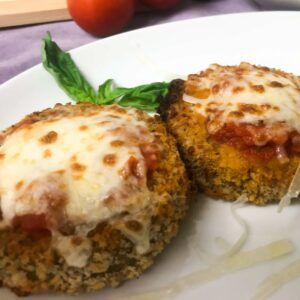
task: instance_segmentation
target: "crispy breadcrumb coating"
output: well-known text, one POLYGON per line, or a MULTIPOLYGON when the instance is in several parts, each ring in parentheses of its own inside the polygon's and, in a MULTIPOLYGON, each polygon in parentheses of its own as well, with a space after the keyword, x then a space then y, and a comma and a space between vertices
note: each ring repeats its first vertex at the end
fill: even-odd
POLYGON ((185 82, 181 80, 174 80, 171 85, 166 99, 162 99, 159 111, 163 119, 166 123, 169 131, 176 139, 180 151, 188 169, 192 173, 193 177, 201 191, 215 198, 220 198, 232 201, 242 194, 246 194, 251 202, 258 205, 262 205, 271 202, 278 202, 286 192, 300 161, 300 157, 291 153, 288 162, 284 164, 280 163, 276 157, 266 160, 242 150, 224 143, 220 143, 214 140, 208 133, 206 127, 205 118, 200 114, 191 109, 191 104, 182 100, 185 82))
MULTIPOLYGON (((145 269, 152 265, 155 256, 160 253, 177 233, 178 227, 186 212, 191 192, 190 185, 185 168, 178 154, 174 138, 168 135, 164 125, 158 117, 152 118, 141 112, 140 118, 144 119, 149 127, 150 131, 155 132, 159 142, 162 146, 162 156, 155 171, 149 173, 147 183, 149 190, 157 193, 161 200, 153 205, 150 211, 154 212, 150 222, 150 250, 144 254, 140 254, 136 251, 135 246, 117 227, 116 223, 102 222, 88 234, 88 238, 92 243, 92 253, 86 266, 82 268, 68 266, 64 259, 51 246, 51 234, 28 233, 16 228, 0 230, 0 281, 4 287, 11 289, 18 295, 26 295, 39 292, 54 291, 75 294, 86 291, 96 291, 107 286, 116 287, 126 280, 139 277, 145 269)), ((53 108, 29 115, 19 123, 6 130, 3 135, 10 134, 23 124, 34 123, 45 119, 49 120, 59 117, 84 114, 99 109, 99 106, 88 104, 69 105, 57 105, 53 108)), ((130 222, 131 229, 139 230, 139 222, 130 222)), ((74 243, 81 242, 74 239, 74 243)), ((120 219, 127 216, 119 216, 120 219)))

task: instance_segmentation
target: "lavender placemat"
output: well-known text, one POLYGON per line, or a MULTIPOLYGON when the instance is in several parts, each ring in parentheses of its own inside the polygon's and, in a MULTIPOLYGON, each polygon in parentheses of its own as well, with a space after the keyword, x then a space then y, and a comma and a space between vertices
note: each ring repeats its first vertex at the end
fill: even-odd
MULTIPOLYGON (((46 31, 50 31, 55 39, 64 50, 68 50, 93 41, 97 39, 82 30, 71 20, 66 22, 62 22, 21 27, 5 29, 0 30, 0 84, 40 62, 40 41, 46 31)), ((228 13, 257 11, 261 8, 251 0, 186 0, 177 8, 173 10, 165 12, 150 11, 136 14, 136 15, 127 30, 130 30, 173 21, 194 18, 204 16, 228 13)))

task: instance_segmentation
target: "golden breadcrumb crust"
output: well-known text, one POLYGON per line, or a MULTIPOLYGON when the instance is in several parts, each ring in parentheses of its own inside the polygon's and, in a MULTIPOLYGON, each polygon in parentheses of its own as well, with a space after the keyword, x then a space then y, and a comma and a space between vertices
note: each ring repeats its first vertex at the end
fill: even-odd
MULTIPOLYGON (((86 267, 82 268, 71 267, 67 265, 65 261, 51 246, 51 236, 47 235, 25 233, 17 229, 4 230, 0 231, 0 281, 3 286, 10 289, 20 296, 45 291, 56 291, 71 294, 75 294, 85 291, 95 291, 108 286, 116 287, 125 280, 139 277, 145 269, 152 265, 154 257, 161 252, 177 233, 179 224, 186 212, 191 192, 190 185, 184 166, 178 154, 174 139, 168 135, 162 122, 158 117, 152 118, 140 111, 139 117, 146 121, 151 131, 157 133, 157 138, 163 146, 162 155, 157 169, 148 175, 148 185, 149 189, 161 195, 161 200, 153 205, 151 209, 154 213, 150 225, 150 250, 145 254, 138 254, 133 243, 112 224, 105 222, 100 223, 96 228, 87 235, 92 242, 92 254, 86 267)), ((49 109, 29 115, 16 125, 9 128, 3 133, 4 137, 21 127, 42 120, 51 120, 65 116, 88 115, 102 108, 98 106, 89 104, 80 104, 74 105, 68 104, 66 105, 56 105, 53 109, 49 109)), ((116 105, 114 109, 120 109, 116 105)))
POLYGON ((291 155, 289 163, 281 164, 276 158, 266 161, 250 155, 245 152, 227 144, 221 144, 212 139, 207 133, 205 121, 204 117, 197 113, 191 108, 192 104, 183 101, 182 96, 184 88, 184 81, 180 80, 174 80, 171 85, 166 99, 162 99, 159 111, 163 119, 166 123, 169 131, 176 139, 180 151, 188 169, 191 173, 201 191, 213 197, 232 201, 238 198, 241 194, 245 194, 249 197, 249 201, 256 204, 261 205, 271 202, 278 202, 286 192, 300 161, 300 156, 291 155))

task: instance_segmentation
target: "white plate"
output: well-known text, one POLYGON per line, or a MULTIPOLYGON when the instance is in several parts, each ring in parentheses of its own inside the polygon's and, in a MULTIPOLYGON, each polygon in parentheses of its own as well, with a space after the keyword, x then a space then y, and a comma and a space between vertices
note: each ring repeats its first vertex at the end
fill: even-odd
MULTIPOLYGON (((299 38, 300 20, 300 13, 292 12, 271 12, 269 13, 253 13, 229 15, 197 19, 157 26, 131 32, 93 43, 72 51, 72 56, 91 82, 96 86, 107 78, 115 78, 118 83, 129 86, 146 82, 165 80, 181 75, 199 71, 211 63, 234 64, 244 61, 275 67, 300 74, 300 42, 299 38), (167 70, 168 74, 161 70, 167 70)), ((108 289, 98 293, 79 296, 75 299, 123 299, 124 295, 147 290, 162 285, 196 269, 201 263, 189 250, 187 244, 188 237, 195 231, 194 220, 199 220, 199 242, 203 249, 211 251, 214 247, 214 237, 221 236, 232 242, 239 236, 241 230, 230 215, 230 205, 222 201, 214 201, 202 197, 193 207, 192 211, 184 223, 178 236, 157 260, 154 266, 138 279, 127 283, 117 289, 108 289)), ((237 300, 250 299, 257 285, 268 275, 278 270, 300 256, 300 236, 299 232, 300 206, 296 204, 287 208, 280 214, 276 213, 277 206, 258 207, 250 206, 239 210, 250 226, 250 236, 244 249, 250 249, 278 239, 289 238, 298 249, 292 255, 225 276, 207 284, 193 287, 178 295, 175 299, 224 299, 237 300)), ((51 106, 55 103, 69 101, 50 76, 39 65, 0 86, 0 129, 15 122, 28 113, 51 106)), ((287 285, 271 298, 295 300, 299 299, 300 289, 300 278, 287 285)), ((57 295, 37 295, 25 299, 63 299, 68 297, 57 295)), ((0 299, 10 300, 18 298, 4 289, 0 289, 0 299)))

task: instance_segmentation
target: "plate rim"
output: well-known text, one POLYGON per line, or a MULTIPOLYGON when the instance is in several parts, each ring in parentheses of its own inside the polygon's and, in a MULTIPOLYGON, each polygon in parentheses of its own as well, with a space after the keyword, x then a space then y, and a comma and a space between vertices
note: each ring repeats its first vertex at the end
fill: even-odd
MULTIPOLYGON (((178 20, 160 24, 157 24, 145 27, 135 29, 124 32, 111 36, 89 42, 88 43, 71 49, 66 51, 71 54, 79 52, 92 45, 109 41, 117 40, 122 37, 128 35, 134 34, 138 32, 145 31, 145 32, 155 30, 162 27, 170 27, 175 26, 180 24, 198 22, 205 22, 206 20, 226 18, 234 17, 237 18, 244 16, 251 16, 251 17, 267 15, 269 16, 284 15, 300 15, 300 11, 284 10, 280 10, 276 11, 264 11, 244 12, 228 13, 212 15, 208 16, 198 17, 188 19, 178 20)), ((1 90, 12 84, 17 80, 21 79, 23 76, 27 76, 28 73, 35 71, 35 69, 40 67, 43 63, 39 63, 23 71, 15 76, 0 84, 0 94, 1 90)))
MULTIPOLYGON (((200 25, 210 21, 218 19, 218 21, 213 21, 209 24, 219 23, 222 22, 223 17, 225 19, 232 17, 236 17, 238 21, 245 16, 250 17, 254 19, 259 16, 259 18, 264 18, 264 16, 268 16, 268 19, 264 22, 266 22, 270 19, 275 20, 277 16, 282 18, 292 16, 300 16, 300 12, 288 11, 277 11, 273 12, 248 12, 228 14, 216 15, 212 16, 200 17, 184 20, 180 20, 167 23, 150 26, 129 31, 107 38, 94 41, 88 43, 70 50, 68 52, 72 54, 78 53, 84 56, 88 47, 99 47, 103 43, 110 41, 114 43, 128 35, 128 36, 132 35, 139 34, 139 32, 144 32, 146 36, 149 33, 154 32, 160 28, 170 28, 171 31, 181 24, 186 24, 187 26, 200 25), (99 45, 96 43, 100 43, 99 45)), ((40 63, 22 72, 0 85, 0 95, 6 88, 11 88, 19 81, 25 80, 26 76, 31 76, 38 73, 44 69, 38 69, 41 68, 41 63, 40 63)), ((49 297, 48 293, 43 296, 49 297)), ((55 294, 56 297, 61 295, 55 294)), ((1 296, 1 289, 0 291, 0 298, 1 296)), ((99 294, 98 297, 102 298, 99 294)))

